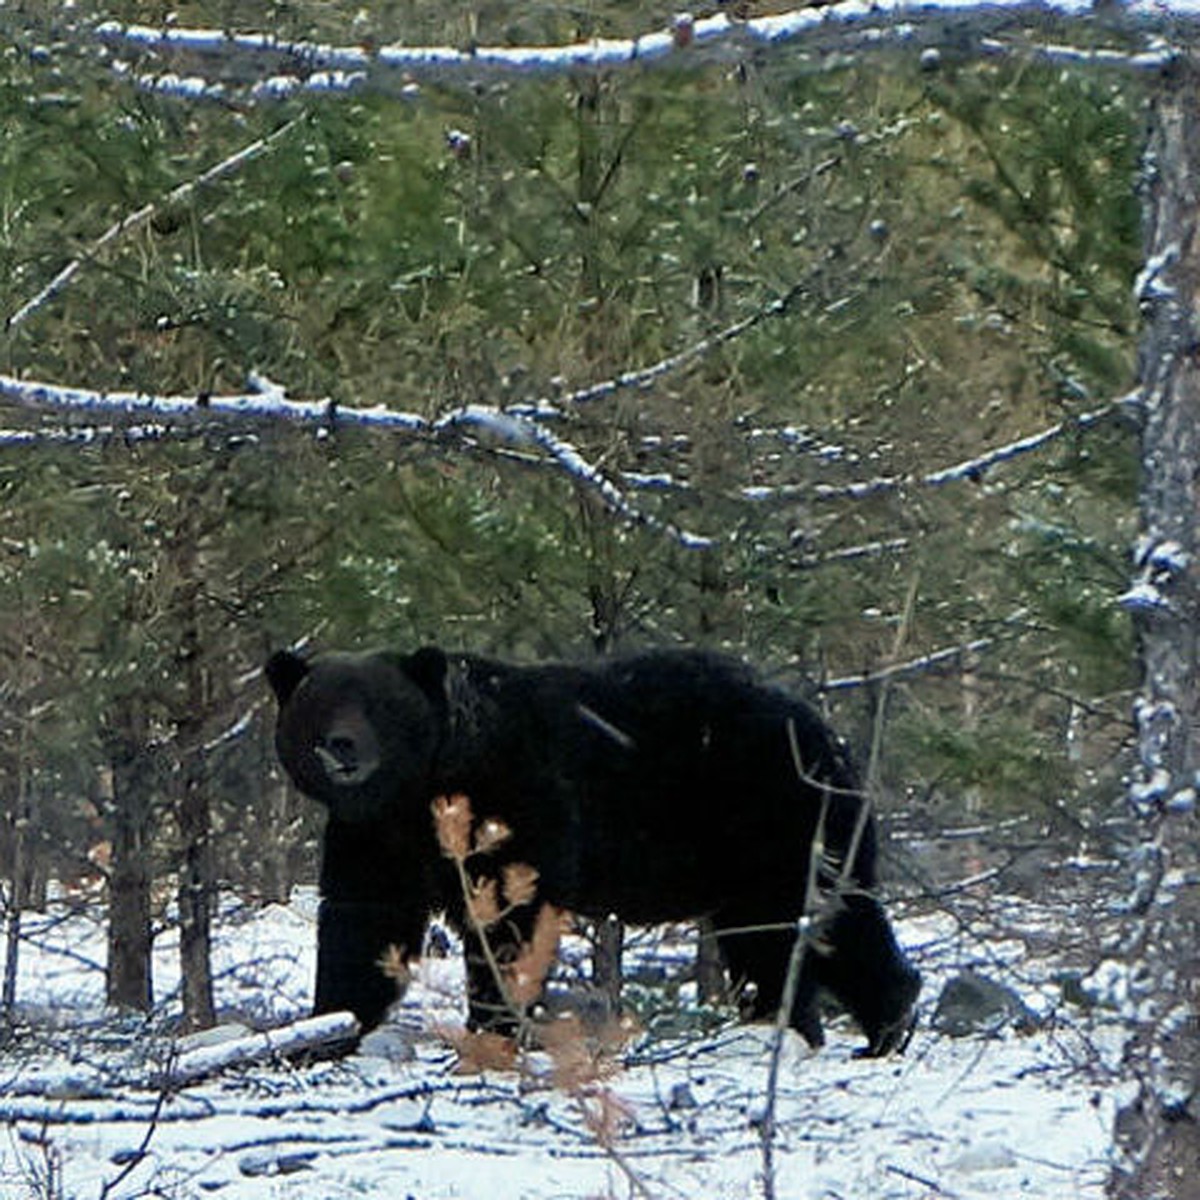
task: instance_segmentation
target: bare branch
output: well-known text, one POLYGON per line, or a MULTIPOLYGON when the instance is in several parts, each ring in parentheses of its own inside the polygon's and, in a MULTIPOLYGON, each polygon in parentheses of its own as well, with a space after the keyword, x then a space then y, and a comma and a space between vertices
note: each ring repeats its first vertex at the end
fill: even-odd
POLYGON ((1139 410, 1141 403, 1141 391, 1135 389, 1098 408, 1055 424, 1036 433, 992 449, 972 458, 932 472, 884 476, 838 485, 814 484, 789 484, 776 487, 751 487, 742 489, 741 496, 750 501, 772 503, 789 502, 801 499, 827 501, 858 499, 897 492, 910 487, 940 487, 950 483, 976 479, 990 468, 1013 460, 1040 449, 1069 434, 1086 431, 1108 419, 1139 410))
POLYGON ((819 685, 818 690, 824 694, 883 683, 939 669, 963 658, 993 647, 996 639, 990 637, 973 640, 964 644, 943 649, 904 662, 894 663, 877 671, 827 680, 819 685))
POLYGON ((735 340, 766 320, 783 315, 808 286, 805 282, 794 284, 780 296, 743 319, 647 367, 631 371, 570 393, 560 400, 560 404, 579 405, 606 398, 622 390, 647 388, 664 376, 679 370, 690 363, 704 358, 721 346, 735 340))
POLYGON ((161 209, 181 203, 198 190, 241 169, 246 164, 268 152, 304 121, 302 116, 289 121, 269 135, 259 139, 214 165, 197 178, 177 186, 160 202, 146 204, 134 212, 119 219, 65 267, 33 297, 6 319, 5 328, 10 333, 41 307, 64 290, 80 270, 126 233, 146 225, 161 209))

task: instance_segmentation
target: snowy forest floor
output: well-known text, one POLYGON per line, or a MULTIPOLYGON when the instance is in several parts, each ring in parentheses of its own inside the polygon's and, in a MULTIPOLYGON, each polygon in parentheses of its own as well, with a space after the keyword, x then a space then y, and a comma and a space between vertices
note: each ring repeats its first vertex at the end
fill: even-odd
MULTIPOLYGON (((156 980, 165 997, 151 1021, 113 1015, 103 1010, 104 929, 99 908, 59 906, 24 918, 18 1017, 0 1048, 0 1197, 124 1200, 135 1197, 326 1200, 360 1196, 543 1200, 639 1194, 693 1199, 762 1196, 761 1118, 772 1034, 768 1027, 689 1022, 688 985, 665 1004, 675 1023, 655 1021, 625 1051, 618 1071, 582 1098, 551 1085, 533 1055, 525 1071, 463 1076, 435 1025, 461 1022, 461 970, 455 958, 427 958, 391 1032, 338 1061, 245 1063, 188 1085, 165 1089, 154 1082, 180 1049, 171 1032, 175 938, 169 929, 156 941, 156 980), (602 1108, 613 1137, 597 1136, 595 1113, 602 1108)), ((1031 1196, 1061 1199, 1103 1196, 1119 1082, 1120 1026, 1105 1000, 1121 977, 1103 958, 1095 868, 1061 867, 1036 901, 966 889, 940 904, 896 908, 901 939, 925 975, 920 1022, 906 1056, 885 1060, 854 1059, 861 1038, 839 1019, 829 1022, 829 1043, 817 1053, 789 1034, 779 1080, 774 1146, 776 1195, 793 1199, 1031 1196), (930 1019, 946 980, 969 967, 1011 987, 1037 1018, 1034 1027, 952 1038, 933 1030, 930 1019)), ((218 1002, 228 1017, 262 1029, 305 1015, 313 973, 315 896, 301 890, 290 905, 252 908, 225 904, 215 946, 218 1002)), ((632 950, 627 972, 651 949, 678 965, 691 955, 686 935, 679 929, 632 950)))

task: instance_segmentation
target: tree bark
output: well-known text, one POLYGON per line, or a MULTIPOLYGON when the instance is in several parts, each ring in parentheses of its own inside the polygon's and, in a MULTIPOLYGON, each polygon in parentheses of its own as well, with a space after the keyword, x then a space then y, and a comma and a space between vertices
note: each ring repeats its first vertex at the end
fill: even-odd
POLYGON ((1144 423, 1142 434, 1141 531, 1135 555, 1135 580, 1121 601, 1131 614, 1138 636, 1143 678, 1135 708, 1138 766, 1128 795, 1138 827, 1128 945, 1132 1033, 1124 1063, 1138 1091, 1117 1117, 1116 1139, 1120 1155, 1110 1191, 1123 1200, 1200 1196, 1200 1047, 1196 1011, 1200 940, 1200 874, 1196 810, 1198 697, 1197 650, 1200 593, 1196 559, 1200 456, 1200 337, 1195 316, 1200 293, 1200 81, 1195 61, 1181 58, 1163 78, 1154 102, 1146 174, 1147 259, 1137 287, 1146 325, 1142 345, 1141 382, 1144 423))
POLYGON ((149 862, 153 805, 153 767, 145 718, 136 700, 126 696, 115 704, 115 721, 106 738, 111 773, 112 860, 109 881, 109 917, 106 997, 108 1004, 148 1012, 152 1002, 151 868, 149 862))
POLYGON ((293 886, 292 844, 297 839, 298 823, 293 814, 293 799, 290 785, 276 764, 270 763, 263 772, 267 815, 267 822, 261 851, 259 875, 252 882, 253 889, 259 891, 265 903, 288 904, 293 886))
POLYGON ((212 912, 215 890, 211 809, 203 738, 205 718, 210 701, 207 673, 204 667, 200 618, 201 567, 198 542, 199 532, 196 519, 189 511, 179 530, 177 561, 180 574, 182 628, 178 662, 185 682, 183 711, 177 723, 181 747, 181 777, 177 816, 182 851, 179 880, 180 956, 184 1024, 187 1029, 210 1028, 216 1021, 211 965, 212 912))
POLYGON ((9 901, 5 913, 5 953, 2 984, 0 984, 0 1011, 7 1013, 13 1010, 16 1000, 22 909, 26 899, 28 874, 27 831, 29 815, 27 811, 28 773, 24 726, 22 726, 18 752, 16 811, 12 823, 9 901))
MULTIPOLYGON (((178 817, 182 851, 178 896, 180 924, 180 953, 184 1024, 187 1029, 209 1028, 216 1022, 211 964, 211 937, 214 888, 210 801, 202 762, 189 762, 184 767, 178 817)), ((201 758, 196 749, 189 757, 201 758)))

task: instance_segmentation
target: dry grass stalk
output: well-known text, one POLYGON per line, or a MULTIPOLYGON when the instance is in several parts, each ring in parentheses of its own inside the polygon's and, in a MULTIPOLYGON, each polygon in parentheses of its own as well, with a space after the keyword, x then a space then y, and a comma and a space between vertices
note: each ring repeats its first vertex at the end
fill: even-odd
POLYGON ((522 944, 518 958, 503 967, 506 989, 513 1000, 523 1008, 535 1002, 542 994, 547 977, 556 960, 562 934, 569 926, 569 916, 565 911, 548 904, 543 904, 538 912, 530 940, 522 944))
POLYGON ((629 1044, 639 1031, 637 1023, 630 1017, 611 1019, 596 1027, 589 1028, 577 1014, 567 1014, 548 1024, 542 1032, 542 1041, 552 1061, 551 1082, 555 1087, 571 1093, 603 1083, 617 1075, 623 1069, 623 1055, 629 1044))
POLYGON ((443 854, 457 862, 464 861, 470 851, 470 837, 472 817, 470 802, 466 795, 456 794, 448 796, 439 796, 434 799, 432 807, 437 835, 443 854))
POLYGON ((439 1038, 453 1049, 457 1055, 454 1073, 460 1075, 475 1075, 487 1072, 510 1072, 518 1069, 519 1048, 514 1038, 494 1032, 439 1025, 433 1030, 439 1038))
POLYGON ((413 973, 411 965, 411 959, 407 952, 405 947, 393 944, 386 948, 377 963, 378 968, 388 978, 392 979, 396 984, 398 993, 406 990, 412 979, 413 973))
MULTIPOLYGON (((515 958, 503 964, 498 960, 488 932, 514 910, 537 902, 538 871, 531 865, 517 861, 502 865, 499 875, 472 876, 465 865, 471 855, 487 855, 512 839, 512 831, 501 819, 486 818, 475 829, 470 799, 463 794, 437 797, 431 805, 441 851, 456 864, 467 917, 505 1004, 516 1018, 523 1036, 531 1033, 526 1010, 543 995, 546 979, 557 957, 560 938, 570 925, 569 913, 545 902, 539 906, 529 938, 521 942, 515 958)), ((638 1029, 632 1020, 611 1021, 594 1030, 587 1029, 578 1016, 567 1016, 539 1027, 537 1034, 551 1061, 549 1076, 537 1077, 519 1047, 529 1036, 515 1038, 493 1032, 440 1027, 435 1031, 457 1054, 456 1074, 519 1070, 566 1093, 573 1100, 588 1131, 625 1176, 636 1195, 650 1196, 646 1185, 615 1146, 619 1135, 634 1119, 629 1105, 610 1090, 606 1083, 621 1069, 623 1052, 638 1029)))

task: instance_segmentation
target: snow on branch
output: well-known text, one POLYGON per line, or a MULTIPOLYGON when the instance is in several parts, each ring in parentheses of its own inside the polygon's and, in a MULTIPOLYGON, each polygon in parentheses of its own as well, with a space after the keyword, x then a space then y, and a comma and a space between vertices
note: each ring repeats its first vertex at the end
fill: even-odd
MULTIPOLYGON (((669 26, 628 38, 598 38, 561 45, 519 46, 415 46, 396 44, 370 48, 348 41, 341 45, 289 40, 267 33, 101 22, 95 34, 112 49, 130 54, 162 54, 210 62, 244 80, 248 71, 258 77, 249 88, 250 99, 278 99, 303 91, 343 92, 396 80, 404 92, 417 92, 416 80, 512 73, 559 73, 584 68, 603 69, 668 61, 697 61, 697 56, 730 55, 747 46, 803 41, 806 49, 853 51, 899 43, 920 48, 973 45, 982 53, 1001 53, 1019 49, 1048 59, 1143 69, 1161 66, 1174 52, 1163 40, 1192 36, 1197 14, 1186 6, 1162 6, 1150 0, 1134 0, 1098 21, 1092 0, 963 2, 911 3, 904 0, 844 0, 803 6, 784 13, 736 21, 723 13, 699 19, 681 12, 669 26), (1032 32, 1070 18, 1086 19, 1090 31, 1101 29, 1142 38, 1144 49, 1031 42, 1032 32)), ((201 75, 182 76, 175 72, 136 75, 130 63, 119 60, 114 67, 144 88, 191 98, 228 99, 228 88, 201 75)))
POLYGON ((809 552, 791 560, 789 565, 798 569, 813 569, 833 564, 902 553, 911 547, 911 539, 905 536, 899 536, 850 546, 845 546, 821 553, 809 552))
POLYGON ((839 485, 802 483, 776 486, 758 486, 741 489, 743 498, 757 502, 788 502, 801 499, 831 501, 862 498, 896 492, 909 487, 940 487, 951 483, 977 479, 989 469, 1040 449, 1066 435, 1087 430, 1116 415, 1138 410, 1141 404, 1141 390, 1135 389, 1101 407, 1060 422, 1036 433, 992 449, 974 457, 935 471, 882 476, 839 485))
MULTIPOLYGON (((689 550, 714 545, 712 538, 684 530, 632 505, 620 488, 572 445, 549 431, 542 421, 561 415, 565 407, 584 405, 632 388, 646 388, 740 337, 768 319, 784 315, 807 285, 798 282, 778 297, 738 321, 644 368, 629 371, 553 400, 543 399, 507 406, 468 405, 431 422, 421 415, 383 407, 337 407, 333 401, 289 401, 283 387, 253 372, 248 393, 222 396, 209 395, 159 396, 140 392, 98 391, 20 379, 0 374, 0 398, 29 409, 66 411, 89 417, 109 413, 150 419, 150 423, 118 429, 106 424, 77 429, 0 430, 0 447, 52 442, 88 444, 120 437, 127 441, 156 440, 181 433, 176 423, 215 418, 287 421, 324 427, 355 426, 434 437, 482 433, 487 443, 521 454, 533 450, 579 484, 598 495, 609 510, 629 521, 665 533, 689 550)), ((292 122, 225 161, 185 188, 189 190, 244 161, 252 150, 259 154, 296 124, 292 122)), ((85 259, 78 260, 9 320, 10 327, 64 287, 85 259)), ((680 486, 670 475, 646 476, 631 473, 622 477, 631 489, 665 491, 680 486)), ((153 205, 115 224, 95 245, 95 249, 153 212, 153 205)))
POLYGON ((197 1081, 232 1066, 240 1066, 320 1049, 355 1038, 359 1032, 359 1023, 352 1013, 338 1012, 301 1020, 279 1029, 251 1034, 228 1042, 195 1048, 178 1056, 151 1082, 171 1088, 197 1081))
POLYGON ((435 430, 473 428, 509 446, 528 445, 537 449, 571 478, 598 496, 609 510, 633 524, 639 524, 667 534, 686 549, 702 549, 714 545, 713 539, 680 528, 632 505, 618 487, 594 465, 588 462, 573 445, 553 434, 541 424, 516 413, 485 406, 472 405, 448 414, 436 423, 435 430))
MULTIPOLYGON (((49 442, 84 444, 120 436, 127 440, 155 440, 185 433, 188 424, 218 418, 260 421, 284 421, 323 428, 356 427, 442 440, 449 436, 468 440, 472 446, 502 451, 519 459, 551 464, 579 485, 597 495, 609 511, 630 522, 664 533, 687 549, 710 548, 717 539, 691 532, 635 506, 616 483, 569 442, 549 431, 539 418, 558 414, 541 403, 508 407, 468 405, 432 421, 418 414, 381 406, 339 407, 332 400, 298 401, 287 399, 283 387, 252 372, 250 392, 232 395, 159 396, 137 392, 97 391, 26 380, 0 374, 0 399, 33 410, 61 410, 89 418, 109 414, 149 418, 149 423, 116 430, 111 426, 90 426, 82 429, 0 430, 0 447, 49 442)), ((1135 390, 1103 407, 932 473, 883 476, 842 485, 792 484, 741 488, 741 498, 758 503, 785 503, 802 499, 833 501, 894 493, 911 486, 937 487, 978 477, 990 468, 1037 450, 1069 433, 1089 429, 1109 417, 1139 407, 1141 394, 1135 390)), ((643 371, 631 372, 573 394, 565 399, 581 402, 607 395, 639 378, 642 387, 785 307, 797 290, 792 291, 743 321, 643 371)), ((670 476, 641 477, 634 473, 624 477, 629 488, 665 491, 676 485, 670 476)), ((863 552, 899 548, 880 544, 863 552)))
POLYGON ((250 377, 250 392, 223 396, 203 394, 161 396, 139 392, 99 391, 20 379, 0 373, 0 399, 33 410, 58 410, 85 417, 113 414, 173 421, 212 417, 291 421, 304 424, 332 425, 336 423, 396 430, 419 431, 429 428, 425 417, 377 406, 362 408, 338 408, 331 400, 297 401, 287 399, 283 387, 253 372, 250 377))
POLYGON ((1056 424, 1040 432, 994 449, 974 458, 936 472, 929 473, 919 480, 923 485, 936 487, 948 483, 974 478, 993 466, 1012 460, 1032 451, 1037 450, 1066 434, 1083 431, 1114 415, 1137 409, 1141 403, 1141 391, 1135 389, 1104 406, 1056 424))
POLYGON ((921 674, 941 669, 988 649, 995 643, 995 639, 988 637, 933 652, 908 661, 893 664, 876 671, 826 680, 818 685, 818 691, 824 694, 848 690, 921 674))
MULTIPOLYGON (((106 414, 153 418, 171 424, 149 426, 164 437, 174 424, 205 423, 217 418, 265 421, 285 421, 328 429, 351 426, 442 440, 449 436, 470 440, 472 444, 535 452, 539 461, 549 461, 576 483, 597 495, 608 509, 629 522, 665 533, 689 550, 711 546, 709 538, 679 528, 635 507, 609 478, 570 444, 527 416, 490 406, 474 405, 458 409, 432 422, 417 414, 390 409, 382 405, 367 407, 338 407, 331 401, 296 401, 287 399, 283 387, 255 374, 251 376, 252 391, 235 395, 158 396, 135 392, 108 392, 59 386, 0 374, 0 399, 33 410, 60 410, 88 418, 106 414)), ((0 431, 0 445, 26 444, 37 439, 88 442, 104 436, 103 432, 49 431, 0 431)))

